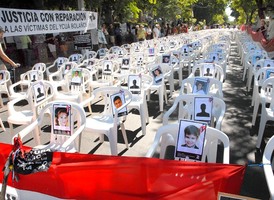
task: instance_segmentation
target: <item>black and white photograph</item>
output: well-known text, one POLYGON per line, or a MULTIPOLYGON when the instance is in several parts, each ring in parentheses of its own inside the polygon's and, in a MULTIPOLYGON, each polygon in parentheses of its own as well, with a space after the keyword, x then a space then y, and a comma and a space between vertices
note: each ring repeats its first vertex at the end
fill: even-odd
POLYGON ((128 78, 128 87, 129 91, 133 94, 140 94, 141 92, 141 75, 129 75, 128 78))
POLYGON ((35 83, 34 82, 33 88, 33 92, 35 99, 35 100, 37 103, 44 99, 45 99, 45 89, 44 84, 40 81, 35 83))
POLYGON ((103 73, 106 74, 111 74, 112 70, 112 65, 114 64, 110 61, 106 60, 105 62, 104 60, 103 67, 103 73))
POLYGON ((195 97, 194 100, 194 120, 197 121, 201 121, 205 122, 209 124, 211 123, 212 112, 213 102, 213 98, 211 97, 195 97))
POLYGON ((213 63, 207 63, 209 64, 204 64, 203 69, 203 76, 206 76, 213 77, 215 72, 215 67, 213 63))
POLYGON ((170 54, 166 54, 162 55, 162 63, 166 64, 170 64, 170 56, 171 58, 170 54))

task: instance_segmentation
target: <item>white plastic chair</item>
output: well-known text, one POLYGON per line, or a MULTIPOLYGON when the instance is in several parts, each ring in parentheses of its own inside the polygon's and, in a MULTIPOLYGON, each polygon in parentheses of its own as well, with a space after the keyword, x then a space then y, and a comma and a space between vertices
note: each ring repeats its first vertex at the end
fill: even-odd
POLYGON ((272 136, 267 143, 265 148, 264 151, 262 160, 264 172, 265 176, 269 191, 270 195, 270 199, 273 200, 274 200, 274 186, 273 188, 274 182, 274 173, 273 175, 274 166, 273 155, 272 157, 274 150, 274 136, 272 136))
POLYGON ((71 54, 68 59, 69 59, 69 62, 74 62, 78 64, 80 64, 82 62, 83 56, 82 54, 74 53, 76 54, 71 54))
POLYGON ((47 68, 45 63, 37 63, 33 65, 32 70, 39 70, 43 72, 43 73, 46 72, 46 68, 47 68))
POLYGON ((66 82, 64 78, 66 74, 70 72, 73 69, 78 67, 78 64, 74 62, 66 62, 62 64, 57 71, 50 74, 48 78, 51 83, 53 84, 56 89, 59 89, 60 86, 63 89, 61 90, 65 90, 65 88, 66 82))
MULTIPOLYGON (((57 90, 55 87, 54 94, 54 100, 59 100, 59 101, 63 100, 76 102, 79 103, 83 102, 91 96, 89 89, 89 84, 92 77, 92 76, 89 70, 84 68, 80 68, 76 70, 82 71, 81 72, 81 83, 77 84, 72 83, 72 76, 73 70, 69 71, 64 78, 65 83, 64 88, 66 88, 62 91, 63 90, 57 90)), ((83 106, 88 106, 89 112, 92 113, 90 102, 88 102, 83 106)))
POLYGON ((46 73, 48 80, 51 73, 52 74, 54 72, 58 71, 61 66, 62 65, 67 62, 69 62, 69 59, 65 57, 59 57, 52 63, 54 64, 52 64, 46 68, 46 73))
MULTIPOLYGON (((222 163, 227 164, 229 164, 229 139, 227 135, 221 131, 211 127, 207 127, 206 132, 205 142, 204 149, 201 162, 217 163, 217 147, 220 142, 222 143, 224 148, 223 155, 223 159, 222 163)), ((160 127, 157 131, 154 140, 146 155, 146 157, 153 157, 159 146, 160 146, 160 159, 164 159, 166 154, 166 150, 168 146, 175 146, 177 142, 178 132, 179 128, 179 124, 170 124, 160 127), (164 137, 165 139, 162 138, 164 137)))
MULTIPOLYGON (((147 92, 148 88, 152 85, 153 81, 152 77, 147 75, 141 75, 141 92, 142 93, 138 94, 133 93, 131 102, 128 104, 128 108, 129 110, 133 109, 137 109, 138 110, 140 114, 141 126, 142 130, 142 134, 145 135, 146 133, 146 123, 149 123, 149 118, 147 102, 146 97, 147 92)), ((129 89, 130 91, 130 88, 129 89)))
POLYGON ((261 59, 257 61, 253 65, 248 68, 247 81, 246 85, 247 87, 247 91, 249 92, 251 88, 252 80, 254 80, 254 76, 259 69, 265 67, 274 67, 274 60, 268 59, 261 59))
POLYGON ((54 89, 51 83, 47 81, 38 81, 32 84, 28 89, 25 96, 19 97, 16 98, 8 102, 7 106, 8 108, 8 116, 7 121, 8 121, 11 133, 13 133, 13 126, 14 124, 19 125, 28 125, 35 120, 39 113, 41 109, 42 108, 49 102, 53 100, 54 90, 54 89), (36 95, 36 91, 37 86, 42 87, 44 90, 44 96, 41 100, 37 99, 36 95), (18 103, 23 100, 27 101, 29 105, 23 108, 23 109, 15 105, 18 103))
POLYGON ((0 70, 0 74, 1 78, 0 83, 0 107, 3 107, 4 105, 3 99, 2 98, 2 94, 6 94, 9 100, 10 100, 10 93, 8 87, 9 84, 11 83, 10 78, 10 72, 7 70, 0 70))
POLYGON ((224 82, 224 72, 222 67, 217 64, 213 63, 201 63, 193 66, 191 74, 190 73, 188 77, 193 77, 197 76, 204 77, 210 77, 215 78, 221 82, 224 82), (208 74, 207 72, 208 68, 210 70, 208 74))
POLYGON ((164 107, 164 100, 166 104, 167 102, 167 97, 166 86, 165 81, 168 80, 170 84, 174 84, 173 75, 170 74, 174 72, 173 71, 172 66, 164 64, 150 64, 152 65, 148 65, 147 68, 154 80, 152 85, 151 86, 148 90, 148 102, 150 99, 150 95, 152 91, 157 91, 159 96, 159 104, 160 112, 162 112, 164 107), (159 68, 160 66, 161 74, 159 74, 159 79, 154 73, 155 70, 159 68))
POLYGON ((76 103, 64 101, 52 101, 47 104, 41 111, 36 119, 29 125, 13 137, 18 137, 19 134, 23 142, 25 137, 32 132, 36 133, 34 137, 38 138, 39 144, 33 148, 40 149, 50 149, 53 151, 69 152, 72 153, 76 152, 80 152, 80 144, 77 140, 85 127, 86 123, 86 118, 84 109, 80 105, 76 103), (56 115, 54 108, 54 105, 58 105, 56 104, 68 106, 67 105, 71 106, 71 110, 70 115, 71 119, 70 124, 70 128, 71 132, 69 134, 59 133, 58 130, 54 129, 54 123, 56 115), (50 141, 49 144, 43 145, 40 144, 39 137, 41 131, 40 127, 45 123, 44 117, 49 111, 51 118, 49 121, 49 125, 51 125, 50 141))
POLYGON ((273 70, 274 72, 274 68, 269 68, 265 67, 258 70, 255 75, 254 82, 254 86, 252 100, 253 111, 252 120, 252 125, 255 125, 256 119, 258 112, 259 106, 261 103, 261 99, 264 95, 266 102, 270 102, 272 91, 272 89, 273 79, 268 78, 271 80, 267 80, 267 75, 267 70, 273 70))
MULTIPOLYGON (((170 119, 172 114, 174 114, 175 110, 177 113, 177 107, 178 109, 178 116, 176 120, 184 119, 188 119, 193 120, 194 118, 194 112, 195 108, 194 101, 195 97, 211 97, 213 102, 211 114, 211 122, 210 126, 215 128, 219 130, 221 130, 221 126, 226 109, 226 105, 224 101, 221 99, 217 97, 212 97, 208 95, 185 94, 184 94, 183 95, 179 95, 175 100, 172 106, 173 107, 170 107, 168 111, 164 113, 163 118, 163 125, 166 125, 170 123, 169 119, 170 119)), ((174 120, 174 118, 172 115, 172 120, 174 120)))
POLYGON ((124 123, 126 119, 126 116, 118 117, 118 113, 128 106, 132 98, 132 94, 127 89, 123 89, 119 87, 104 87, 93 90, 93 95, 90 99, 90 102, 96 98, 102 97, 104 102, 104 112, 97 115, 95 114, 91 116, 86 118, 86 125, 84 130, 89 133, 95 133, 100 134, 100 138, 101 144, 104 140, 104 134, 108 137, 110 145, 111 155, 118 155, 117 143, 118 133, 118 127, 120 127, 122 132, 123 137, 127 148, 128 148, 128 142, 125 128, 124 123), (115 110, 113 114, 111 99, 110 96, 119 93, 123 91, 125 95, 125 101, 122 106, 115 110))
POLYGON ((223 83, 218 80, 214 78, 208 77, 191 77, 187 78, 182 81, 182 85, 180 89, 179 95, 184 94, 192 94, 193 92, 193 88, 195 83, 195 79, 197 78, 199 79, 203 79, 207 81, 209 85, 209 90, 207 94, 207 95, 211 95, 223 99, 223 90, 222 92, 223 83))
POLYGON ((258 148, 260 148, 264 133, 266 124, 269 121, 274 121, 274 95, 273 91, 274 77, 266 80, 265 82, 268 82, 268 84, 271 84, 270 89, 270 99, 266 99, 268 98, 263 95, 261 97, 261 103, 262 107, 261 112, 260 123, 259 127, 258 136, 256 144, 257 149, 258 148))
POLYGON ((28 89, 33 82, 43 80, 43 72, 38 70, 30 70, 20 75, 20 80, 14 83, 9 86, 10 98, 11 100, 15 99, 19 97, 20 98, 25 96, 28 89), (18 89, 19 87, 20 89, 20 90, 18 89))

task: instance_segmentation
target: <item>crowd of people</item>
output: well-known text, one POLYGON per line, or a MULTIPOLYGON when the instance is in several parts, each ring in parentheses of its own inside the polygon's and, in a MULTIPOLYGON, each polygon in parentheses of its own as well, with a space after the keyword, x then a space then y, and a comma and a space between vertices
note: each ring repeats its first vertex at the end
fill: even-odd
POLYGON ((131 43, 139 41, 149 40, 155 38, 165 37, 165 36, 183 33, 187 33, 188 31, 188 25, 185 23, 179 23, 176 25, 171 25, 167 23, 156 23, 152 25, 148 24, 144 24, 140 23, 135 25, 127 24, 127 29, 126 33, 123 33, 119 23, 113 24, 109 24, 103 23, 101 27, 101 29, 105 36, 107 44, 105 45, 108 47, 115 46, 119 46, 123 43, 131 44, 131 43))

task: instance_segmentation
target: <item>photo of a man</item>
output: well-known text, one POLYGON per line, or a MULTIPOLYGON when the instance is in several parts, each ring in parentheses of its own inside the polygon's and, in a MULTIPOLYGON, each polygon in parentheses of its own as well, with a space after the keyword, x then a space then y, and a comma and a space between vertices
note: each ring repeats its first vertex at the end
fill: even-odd
POLYGON ((115 115, 116 110, 119 109, 118 112, 118 117, 122 116, 127 115, 127 107, 125 107, 122 109, 120 109, 126 101, 125 100, 125 95, 123 91, 118 92, 120 93, 116 93, 110 96, 111 99, 113 115, 115 115))

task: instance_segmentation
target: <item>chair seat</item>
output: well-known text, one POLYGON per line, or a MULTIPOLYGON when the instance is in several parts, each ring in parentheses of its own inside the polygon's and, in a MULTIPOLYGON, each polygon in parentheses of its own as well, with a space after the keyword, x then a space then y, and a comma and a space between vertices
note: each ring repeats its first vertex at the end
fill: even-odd
POLYGON ((86 121, 87 122, 86 125, 85 129, 87 129, 89 131, 96 130, 96 132, 100 133, 104 133, 110 129, 111 128, 113 128, 113 117, 111 116, 95 116, 92 118, 87 118, 86 121))
POLYGON ((20 119, 20 124, 28 124, 32 121, 33 117, 33 112, 31 111, 24 111, 20 112, 17 112, 16 114, 9 116, 7 121, 10 123, 14 124, 18 124, 18 119, 20 119))

